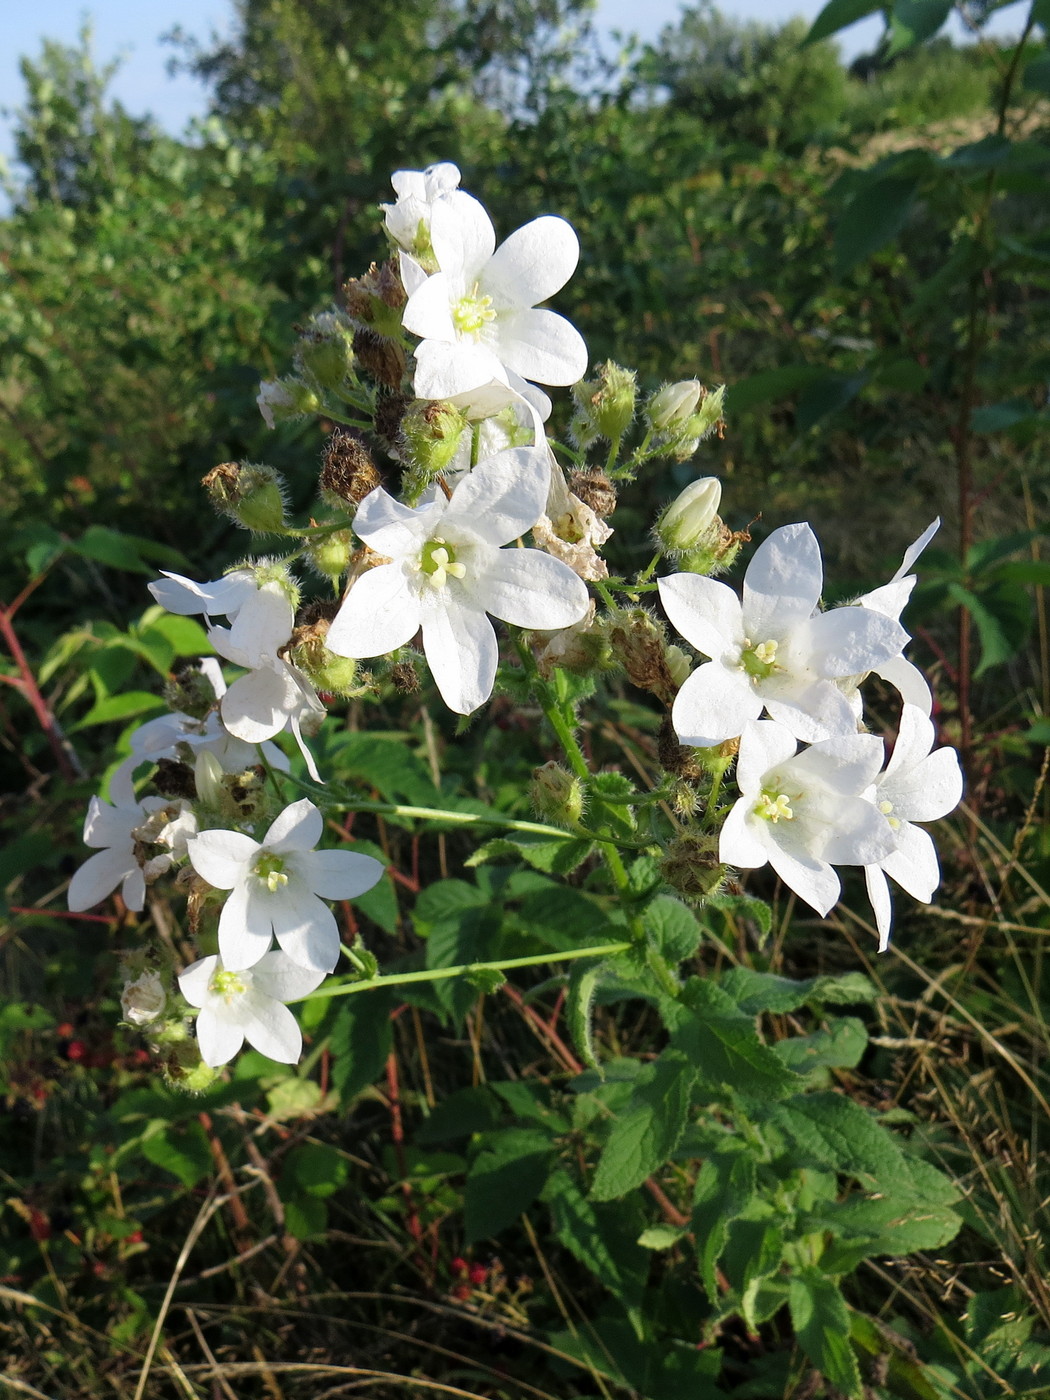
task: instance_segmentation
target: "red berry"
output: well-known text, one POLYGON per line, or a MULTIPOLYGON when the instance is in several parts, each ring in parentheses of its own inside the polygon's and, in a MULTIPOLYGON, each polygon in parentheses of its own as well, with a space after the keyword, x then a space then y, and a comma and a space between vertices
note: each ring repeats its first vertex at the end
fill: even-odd
POLYGON ((484 1266, 480 1264, 475 1264, 470 1266, 468 1276, 471 1283, 475 1287, 479 1287, 486 1282, 488 1275, 488 1269, 484 1266))
POLYGON ((141 1243, 143 1240, 143 1232, 140 1230, 135 1230, 125 1237, 125 1243, 132 1244, 141 1243))
POLYGON ((74 1061, 83 1060, 87 1052, 85 1044, 81 1041, 75 1040, 70 1042, 66 1049, 66 1055, 69 1060, 74 1061))
POLYGON ((454 1273, 465 1276, 468 1272, 468 1263, 462 1257, 456 1256, 451 1260, 451 1268, 454 1273))
POLYGON ((71 1038, 75 1032, 74 1027, 71 1023, 65 1022, 59 1025, 56 1029, 56 1034, 58 1038, 63 1039, 71 1038))
POLYGON ((468 1284, 458 1284, 451 1290, 451 1295, 455 1300, 463 1302, 468 1301, 471 1295, 471 1290, 468 1284))

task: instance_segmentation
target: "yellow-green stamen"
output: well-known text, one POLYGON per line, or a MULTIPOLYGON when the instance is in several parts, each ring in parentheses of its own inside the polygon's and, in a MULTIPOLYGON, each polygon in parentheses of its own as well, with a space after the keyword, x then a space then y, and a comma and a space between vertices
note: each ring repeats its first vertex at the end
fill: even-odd
POLYGON ((251 975, 222 969, 215 972, 210 980, 208 989, 211 994, 221 996, 229 1005, 236 998, 247 992, 248 984, 246 977, 251 975))
POLYGON ((419 569, 427 578, 427 583, 432 589, 439 590, 445 586, 449 577, 461 579, 466 575, 466 566, 457 561, 454 549, 442 538, 437 537, 426 542, 422 550, 418 564, 419 569))
POLYGON ((281 888, 288 884, 288 877, 284 870, 285 862, 281 857, 270 853, 263 853, 255 864, 254 872, 265 884, 271 893, 275 893, 281 888))
POLYGON ((764 790, 754 808, 755 814, 764 819, 776 823, 782 819, 790 821, 795 817, 787 794, 764 790))
POLYGON ((776 662, 778 643, 772 639, 753 645, 749 639, 745 640, 739 663, 752 680, 767 679, 779 669, 776 662))
POLYGON ((462 335, 478 337, 485 326, 495 320, 496 314, 490 295, 478 295, 476 287, 474 293, 463 297, 450 308, 455 329, 462 335))

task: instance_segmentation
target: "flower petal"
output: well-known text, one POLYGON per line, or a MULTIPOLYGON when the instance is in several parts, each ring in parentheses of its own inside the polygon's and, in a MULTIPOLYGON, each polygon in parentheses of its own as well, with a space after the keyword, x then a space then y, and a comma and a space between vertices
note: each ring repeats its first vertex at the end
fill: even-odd
POLYGON ((209 1006, 199 1010, 196 1023, 196 1034, 202 1059, 210 1068, 217 1068, 229 1062, 240 1050, 244 1042, 244 1032, 236 1022, 221 1015, 219 1009, 209 1006))
POLYGON ((919 709, 922 713, 929 715, 932 710, 932 692, 924 675, 917 667, 902 656, 898 655, 872 668, 874 673, 897 689, 903 700, 919 709))
POLYGON ((754 804, 752 798, 740 798, 727 815, 719 836, 719 860, 739 868, 753 869, 763 867, 770 857, 767 847, 751 818, 754 804))
POLYGON ((763 706, 743 672, 728 670, 714 660, 703 664, 687 679, 675 699, 672 709, 672 722, 681 743, 702 747, 709 747, 739 735, 748 719, 757 719, 763 706))
POLYGON ((884 952, 889 944, 892 919, 892 901, 888 881, 879 865, 866 865, 864 869, 867 892, 876 920, 876 924, 879 935, 879 952, 884 952))
POLYGON ((268 997, 280 1002, 296 1001, 306 996, 320 985, 326 974, 316 969, 306 968, 295 962, 283 951, 271 950, 252 969, 253 987, 257 988, 268 997))
POLYGON ((224 965, 228 970, 239 971, 254 966, 268 950, 272 941, 272 925, 268 900, 263 898, 264 891, 257 890, 242 882, 229 895, 220 913, 218 925, 218 947, 224 965))
POLYGON ((113 892, 137 866, 133 850, 129 843, 99 851, 78 868, 71 880, 67 895, 68 909, 73 912, 82 912, 95 906, 113 892))
POLYGON ((377 553, 395 558, 418 553, 426 541, 436 530, 445 508, 444 499, 422 507, 412 508, 399 502, 379 486, 363 499, 354 518, 354 532, 377 553))
POLYGON ((287 806, 273 821, 263 839, 262 848, 275 853, 311 851, 320 839, 324 829, 324 820, 320 811, 309 799, 303 798, 287 806))
POLYGON ((330 650, 340 656, 364 658, 386 655, 409 642, 421 625, 421 612, 419 599, 409 586, 403 567, 399 564, 386 564, 370 570, 355 582, 331 625, 325 640, 330 650))
POLYGON ((265 660, 276 656, 277 650, 289 640, 294 624, 294 612, 286 595, 279 588, 270 586, 259 589, 240 608, 230 628, 229 645, 248 658, 248 665, 259 666, 265 660))
POLYGON ((448 342, 456 342, 457 334, 451 312, 451 299, 454 291, 447 276, 439 272, 429 277, 415 289, 405 306, 403 313, 403 324, 406 329, 422 338, 448 342))
POLYGON ((895 619, 863 607, 843 606, 819 615, 808 622, 806 628, 810 666, 819 675, 826 678, 853 676, 865 673, 878 664, 900 654, 910 637, 895 619))
POLYGON ((236 737, 252 744, 258 744, 272 737, 284 728, 290 715, 300 709, 301 693, 288 667, 279 664, 254 669, 235 680, 221 701, 221 718, 227 730, 236 737))
POLYGON ((297 1063, 302 1051, 302 1033, 294 1014, 284 1005, 256 990, 254 985, 244 997, 245 1018, 243 1024, 244 1037, 258 1052, 280 1063, 297 1063))
POLYGON ((919 827, 905 822, 896 833, 898 845, 893 853, 879 862, 882 869, 895 880, 914 898, 923 903, 929 903, 940 882, 940 868, 935 846, 928 832, 919 827))
POLYGON ((677 632, 701 652, 714 660, 720 660, 726 651, 742 647, 745 638, 741 605, 734 591, 726 585, 704 576, 686 573, 678 573, 658 580, 658 585, 661 602, 668 618, 677 632))
POLYGON ((835 737, 850 735, 856 733, 856 717, 850 701, 832 681, 821 680, 803 688, 779 687, 767 682, 759 688, 762 700, 770 716, 787 727, 801 742, 812 743, 835 737))
MULTIPOLYGON (((121 892, 124 903, 128 910, 137 912, 143 910, 145 903, 145 875, 143 870, 136 862, 133 868, 126 875, 122 884, 121 892)), ((170 857, 158 857, 159 861, 168 863, 164 867, 170 864, 170 857)), ((154 873, 161 873, 157 866, 154 866, 154 873)))
MULTIPOLYGON (((484 345, 467 342, 434 338, 423 340, 415 349, 416 368, 413 385, 416 396, 422 399, 453 401, 479 391, 484 386, 494 386, 487 396, 489 410, 496 412, 514 399, 514 392, 507 384, 507 372, 496 354, 484 345)), ((473 413, 462 404, 469 418, 482 416, 477 403, 472 400, 473 413)))
POLYGON ((579 241, 574 229, 565 219, 555 216, 540 216, 512 233, 495 252, 481 273, 480 291, 491 296, 496 308, 533 307, 553 296, 573 275, 579 260, 580 250, 579 241))
MULTIPOLYGON (((140 823, 141 815, 138 805, 129 803, 114 807, 95 796, 91 796, 83 827, 83 840, 86 845, 97 848, 119 846, 130 848, 132 828, 140 823)), ((127 790, 121 795, 127 797, 127 790)))
POLYGON ((313 893, 325 899, 351 899, 376 886, 384 871, 383 863, 373 857, 352 851, 327 849, 306 852, 297 859, 296 868, 313 893))
POLYGON ((790 853, 775 841, 770 844, 769 861, 782 881, 824 918, 839 898, 841 886, 839 879, 829 864, 814 857, 797 851, 790 853))
POLYGON ((498 662, 498 647, 494 630, 484 612, 452 602, 429 611, 423 623, 423 639, 424 651, 435 682, 446 704, 457 713, 469 714, 485 702, 491 694, 498 662))
POLYGON ((940 527, 941 519, 937 516, 926 529, 907 549, 900 566, 890 582, 896 582, 907 574, 936 534, 940 527))
POLYGON ((569 385, 575 383, 586 373, 589 357, 587 346, 579 332, 568 320, 551 311, 530 309, 502 315, 495 323, 499 335, 493 347, 505 366, 526 379, 549 385, 569 385))
POLYGON ((935 821, 949 814, 959 805, 963 790, 963 777, 958 755, 954 749, 945 747, 936 751, 911 770, 880 786, 880 792, 886 795, 893 804, 893 815, 907 821, 935 821))
POLYGON ((873 804, 860 797, 838 797, 829 815, 832 819, 825 828, 827 836, 821 855, 835 865, 860 865, 877 864, 892 852, 897 838, 886 819, 873 804))
POLYGON ((247 867, 260 850, 260 845, 244 833, 221 829, 212 829, 200 833, 186 844, 192 866, 209 884, 220 889, 232 889, 245 878, 247 867))
POLYGON ((331 972, 337 964, 340 949, 338 928, 331 908, 299 882, 291 882, 268 902, 275 934, 282 950, 300 966, 325 973, 331 972))
POLYGON ((441 522, 442 534, 454 541, 460 538, 479 539, 492 546, 500 547, 525 534, 544 513, 550 485, 550 463, 545 449, 515 448, 497 453, 481 462, 457 484, 441 522))
POLYGON ((742 726, 736 772, 736 780, 741 793, 753 798, 761 791, 767 774, 788 762, 797 752, 797 742, 789 730, 775 721, 750 720, 742 726))
POLYGON ((882 740, 873 734, 853 734, 817 743, 799 755, 792 764, 792 772, 799 774, 807 788, 815 780, 833 792, 845 796, 854 796, 861 793, 874 782, 881 768, 885 752, 882 740))
POLYGON ((480 202, 460 190, 454 198, 434 203, 431 224, 431 241, 438 266, 455 287, 473 284, 493 254, 495 247, 495 234, 491 220, 480 202))
POLYGON ((180 991, 190 1005, 200 1008, 206 1004, 211 978, 219 963, 218 956, 212 955, 197 960, 188 966, 177 978, 180 991))
POLYGON ((589 597, 585 583, 566 564, 537 549, 502 549, 495 552, 476 590, 475 599, 490 614, 518 627, 547 630, 554 630, 569 626, 583 617, 588 607, 589 597))
POLYGON ((812 616, 819 600, 823 581, 822 564, 818 542, 808 523, 797 523, 778 528, 759 546, 746 571, 743 587, 743 617, 746 634, 755 645, 769 639, 778 639, 794 626, 812 616))

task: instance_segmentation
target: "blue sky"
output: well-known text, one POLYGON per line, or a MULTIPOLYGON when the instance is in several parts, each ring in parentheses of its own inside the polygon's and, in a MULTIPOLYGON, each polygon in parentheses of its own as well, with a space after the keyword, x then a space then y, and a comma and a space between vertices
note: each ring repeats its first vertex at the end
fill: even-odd
MULTIPOLYGON (((4 38, 0 60, 0 155, 10 152, 11 110, 18 106, 23 92, 18 66, 19 55, 36 56, 45 37, 73 42, 84 19, 89 17, 94 29, 96 54, 100 62, 119 56, 124 60, 112 90, 134 115, 151 111, 166 129, 177 134, 205 105, 201 87, 188 76, 170 77, 165 70, 173 50, 159 42, 160 36, 176 26, 205 39, 212 31, 227 32, 231 21, 232 0, 95 0, 40 0, 35 5, 22 0, 7 0, 1 6, 4 38)), ((642 7, 637 0, 597 0, 596 17, 601 31, 638 31, 644 39, 654 38, 663 26, 677 19, 683 0, 650 0, 642 7)), ((823 7, 823 0, 722 0, 723 8, 733 15, 778 23, 798 13, 810 19, 823 7)), ((844 32, 841 45, 848 56, 868 48, 882 27, 878 19, 870 17, 844 32)), ((1018 4, 1011 4, 996 17, 999 32, 1017 32, 1023 12, 1018 4)))

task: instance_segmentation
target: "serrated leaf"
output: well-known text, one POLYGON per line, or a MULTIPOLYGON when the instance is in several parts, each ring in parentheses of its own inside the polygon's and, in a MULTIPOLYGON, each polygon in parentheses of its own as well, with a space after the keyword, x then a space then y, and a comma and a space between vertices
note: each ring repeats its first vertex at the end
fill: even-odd
POLYGON ((643 923, 658 951, 675 966, 694 953, 703 936, 703 929, 692 912, 680 901, 668 896, 660 895, 653 899, 644 910, 643 923))
POLYGON ((593 1013, 594 999, 602 971, 602 964, 580 960, 574 964, 570 973, 566 1001, 566 1016, 573 1044, 584 1064, 602 1074, 602 1069, 594 1046, 593 1033, 593 1013))
POLYGON ((799 1076, 784 1066, 772 1049, 761 1042, 755 1030, 753 1018, 743 1013, 729 995, 713 983, 695 977, 687 983, 679 1002, 663 1005, 671 1033, 671 1042, 696 1068, 701 1081, 715 1088, 726 1086, 743 1095, 761 1100, 780 1098, 797 1090, 802 1082, 799 1076))
POLYGON ((591 1191, 592 1198, 599 1201, 612 1200, 626 1195, 670 1159, 686 1125, 691 1087, 697 1072, 686 1056, 668 1049, 640 1075, 628 1104, 615 1120, 596 1168, 591 1191))
POLYGON ((750 1146, 742 1142, 727 1141, 723 1147, 709 1155, 702 1165, 695 1184, 692 1220, 701 1279, 711 1302, 716 1303, 721 1295, 718 1283, 717 1266, 726 1245, 730 1224, 747 1210, 755 1199, 756 1161, 750 1146))
POLYGON ((465 1236, 468 1245, 496 1235, 515 1222, 539 1195, 547 1181, 551 1156, 551 1142, 542 1133, 534 1130, 510 1129, 486 1135, 485 1142, 490 1145, 478 1155, 471 1167, 464 1190, 465 1236))
POLYGON ((812 1363, 830 1383, 849 1396, 860 1400, 862 1388, 859 1370, 850 1342, 850 1315, 838 1286, 828 1277, 815 1268, 803 1268, 790 1278, 788 1299, 792 1323, 797 1339, 812 1363))
POLYGON ((333 1010, 328 1034, 331 1057, 331 1082, 345 1105, 380 1077, 392 1045, 390 1014, 391 1005, 389 992, 374 990, 360 995, 344 998, 333 1010))
POLYGON ((479 865, 485 861, 512 855, 525 860, 532 868, 547 874, 567 875, 577 868, 592 852, 595 844, 588 840, 568 836, 564 839, 522 834, 513 838, 497 837, 487 842, 465 863, 469 866, 479 865))
POLYGON ((818 1213, 807 1218, 804 1227, 827 1230, 832 1237, 821 1260, 822 1268, 833 1275, 852 1272, 863 1259, 877 1256, 898 1257, 922 1250, 939 1248, 955 1238, 963 1223, 961 1217, 949 1207, 903 1200, 892 1194, 887 1197, 854 1196, 840 1203, 830 1203, 818 1213))
POLYGON ((770 1108, 767 1118, 787 1135, 800 1155, 800 1164, 833 1170, 858 1177, 890 1182, 902 1169, 903 1153, 895 1138, 862 1107, 844 1095, 831 1091, 808 1094, 770 1108))
POLYGON ((803 980, 794 980, 740 966, 730 969, 722 978, 719 985, 737 1003, 741 1010, 752 1016, 765 1012, 782 1014, 797 1010, 803 1006, 850 1005, 861 1002, 870 1003, 877 998, 877 990, 872 982, 861 973, 849 973, 839 976, 820 976, 803 980))
POLYGON ((282 1188, 294 1185, 307 1194, 320 1199, 330 1196, 346 1182, 349 1172, 348 1162, 334 1147, 323 1143, 304 1143, 292 1150, 285 1159, 281 1174, 282 1188))
POLYGON ((567 1250, 613 1293, 627 1303, 640 1300, 649 1261, 642 1249, 633 1242, 618 1239, 616 1230, 611 1229, 607 1211, 603 1212, 584 1196, 567 1172, 558 1168, 552 1173, 544 1189, 543 1200, 551 1210, 555 1236, 567 1250))
POLYGON ((199 1123, 192 1122, 180 1126, 168 1125, 147 1137, 141 1146, 142 1155, 155 1165, 172 1174, 189 1190, 212 1171, 213 1160, 207 1137, 199 1123))
POLYGON ((96 702, 88 712, 75 726, 71 726, 71 733, 99 724, 109 723, 167 709, 163 699, 153 693, 142 691, 132 691, 111 695, 96 702))
POLYGON ((661 1251, 671 1248, 687 1234, 685 1227, 677 1227, 666 1225, 654 1225, 643 1231, 638 1240, 638 1244, 643 1248, 654 1251, 661 1251))
POLYGON ((500 1117, 500 1103, 488 1088, 477 1086, 462 1089, 453 1093, 439 1102, 415 1134, 415 1141, 422 1145, 455 1140, 494 1128, 500 1117))
POLYGON ((807 1036, 800 1036, 778 1042, 774 1048, 783 1062, 798 1073, 807 1074, 815 1070, 827 1068, 853 1068, 859 1063, 868 1045, 868 1035, 863 1023, 855 1018, 842 1018, 834 1021, 828 1029, 819 1030, 807 1036))
POLYGON ((753 921, 757 930, 760 947, 772 930, 772 908, 767 902, 750 896, 718 894, 708 898, 706 908, 716 910, 735 917, 753 921))

